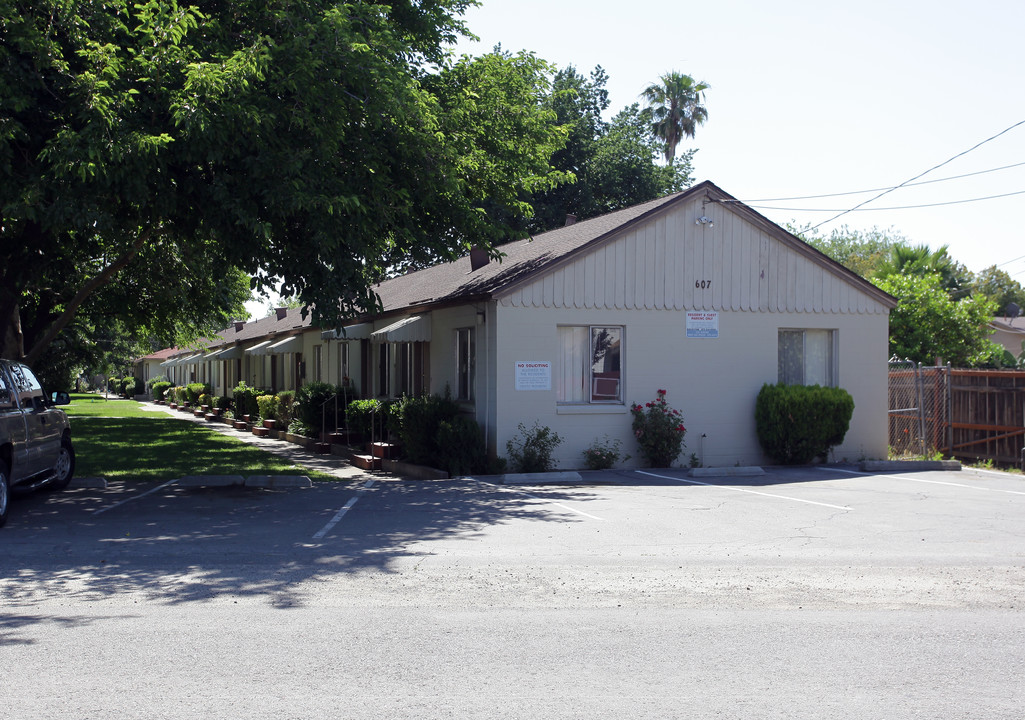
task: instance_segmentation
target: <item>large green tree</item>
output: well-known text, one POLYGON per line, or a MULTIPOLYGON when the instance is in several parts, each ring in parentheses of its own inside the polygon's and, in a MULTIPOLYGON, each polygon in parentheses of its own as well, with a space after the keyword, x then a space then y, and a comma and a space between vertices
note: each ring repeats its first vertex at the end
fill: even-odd
POLYGON ((890 314, 890 352, 901 359, 906 358, 931 365, 939 359, 960 367, 967 367, 985 364, 1002 349, 987 338, 993 332, 987 325, 997 307, 995 302, 982 295, 953 300, 944 286, 942 277, 938 272, 920 274, 892 274, 875 281, 876 285, 898 299, 898 305, 890 314))
POLYGON ((789 228, 806 242, 865 279, 873 277, 887 261, 894 246, 900 244, 907 244, 907 239, 894 230, 883 230, 876 228, 864 231, 850 228, 845 225, 830 232, 827 237, 811 231, 789 228))
POLYGON ((1020 282, 1013 279, 1006 271, 999 269, 996 265, 992 265, 973 275, 970 284, 970 289, 973 294, 979 294, 987 296, 996 302, 996 314, 1007 314, 1009 307, 1013 304, 1017 306, 1020 314, 1025 312, 1025 289, 1020 282))
MULTIPOLYGON (((465 30, 460 16, 473 0, 395 0, 389 3, 243 0, 185 3, 119 0, 0 0, 0 354, 36 357, 100 290, 127 276, 141 288, 146 284, 179 287, 201 273, 246 273, 257 290, 280 283, 282 294, 298 297, 325 324, 377 307, 373 284, 401 261, 457 257, 471 243, 489 246, 514 230, 495 221, 484 208, 497 208, 513 216, 527 210, 526 197, 556 181, 548 160, 564 136, 544 105, 549 67, 529 54, 448 61, 445 48, 465 30), (25 307, 36 296, 32 314, 45 320, 26 333, 25 307)), ((150 314, 150 303, 139 302, 137 311, 150 314)))
POLYGON ((645 118, 649 121, 652 134, 664 142, 664 152, 666 161, 671 164, 674 162, 676 148, 684 137, 694 138, 697 126, 703 124, 709 115, 704 105, 704 93, 710 87, 707 83, 695 80, 689 75, 673 71, 661 76, 660 80, 644 89, 641 96, 647 104, 645 118))
POLYGON ((551 94, 544 103, 554 114, 558 124, 569 129, 566 144, 552 156, 552 166, 562 174, 558 185, 535 192, 529 199, 534 214, 521 216, 522 228, 534 234, 562 226, 570 214, 581 220, 620 209, 683 189, 691 183, 693 150, 683 153, 672 166, 659 163, 663 145, 651 135, 637 103, 625 108, 608 121, 603 118, 610 105, 606 88, 608 76, 599 65, 587 77, 569 65, 557 71, 553 77, 551 94))

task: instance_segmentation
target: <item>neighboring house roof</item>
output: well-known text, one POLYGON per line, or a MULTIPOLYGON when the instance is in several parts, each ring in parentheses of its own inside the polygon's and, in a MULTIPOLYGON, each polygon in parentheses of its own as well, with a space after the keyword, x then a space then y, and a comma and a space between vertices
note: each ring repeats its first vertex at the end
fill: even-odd
POLYGON ((376 289, 382 303, 384 315, 406 314, 435 306, 489 299, 507 292, 561 266, 577 256, 681 204, 702 196, 722 205, 813 262, 850 283, 888 307, 896 307, 896 299, 735 199, 707 180, 688 190, 540 234, 534 237, 500 246, 503 258, 472 271, 469 256, 381 282, 376 289))
POLYGON ((135 363, 151 360, 164 360, 183 351, 178 348, 166 348, 150 354, 136 359, 135 363))
POLYGON ((991 339, 1001 345, 1015 356, 1021 354, 1025 337, 1025 317, 1005 318, 993 318, 989 325, 994 331, 991 339))

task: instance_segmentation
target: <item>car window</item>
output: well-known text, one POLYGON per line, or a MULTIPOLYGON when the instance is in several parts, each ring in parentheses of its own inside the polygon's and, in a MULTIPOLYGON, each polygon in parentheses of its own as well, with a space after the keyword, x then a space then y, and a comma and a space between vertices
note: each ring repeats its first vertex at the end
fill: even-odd
POLYGON ((0 366, 0 412, 14 408, 14 399, 3 369, 0 366))
POLYGON ((33 407, 38 408, 43 406, 42 388, 38 381, 28 367, 20 364, 10 365, 11 374, 19 400, 24 407, 33 407))

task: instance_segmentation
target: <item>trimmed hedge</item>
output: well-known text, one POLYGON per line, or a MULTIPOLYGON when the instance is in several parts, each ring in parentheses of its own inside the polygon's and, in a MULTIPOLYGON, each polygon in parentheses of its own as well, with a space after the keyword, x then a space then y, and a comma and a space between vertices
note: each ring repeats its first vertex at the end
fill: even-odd
POLYGON ((171 387, 171 383, 166 381, 159 381, 152 384, 151 389, 154 401, 160 401, 164 400, 165 392, 171 387))
POLYGON ((257 397, 263 394, 262 390, 248 386, 244 382, 240 382, 233 390, 233 397, 235 409, 235 416, 240 419, 247 414, 253 419, 259 414, 259 408, 257 402, 257 397))
POLYGON ((762 448, 776 463, 788 465, 809 463, 816 458, 825 461, 831 448, 841 443, 848 430, 854 407, 854 400, 848 392, 840 388, 801 385, 765 384, 757 397, 755 414, 757 435, 762 448))

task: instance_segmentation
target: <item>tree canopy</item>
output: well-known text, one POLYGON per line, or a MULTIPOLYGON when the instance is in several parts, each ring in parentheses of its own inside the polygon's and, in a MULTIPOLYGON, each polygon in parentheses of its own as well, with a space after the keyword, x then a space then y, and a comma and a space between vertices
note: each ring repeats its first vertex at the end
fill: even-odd
POLYGON ((659 163, 663 147, 660 140, 654 137, 637 104, 625 107, 608 122, 602 117, 610 106, 606 86, 608 76, 600 65, 586 77, 571 65, 554 73, 551 92, 544 105, 553 112, 557 123, 568 129, 566 145, 554 153, 551 162, 553 167, 562 174, 558 185, 535 192, 529 199, 534 214, 520 216, 521 227, 534 234, 564 225, 568 214, 582 220, 593 217, 682 190, 691 184, 693 149, 682 154, 672 166, 659 163))
POLYGON ((448 60, 445 46, 465 31, 460 16, 473 0, 400 0, 386 4, 313 1, 272 4, 247 0, 180 5, 172 2, 0 0, 0 321, 3 355, 36 357, 97 293, 125 278, 147 291, 133 307, 157 318, 160 304, 153 288, 164 286, 172 309, 200 294, 188 285, 243 273, 257 290, 276 285, 311 308, 316 320, 329 325, 377 307, 373 284, 391 268, 412 258, 453 259, 473 244, 489 246, 517 230, 499 219, 530 211, 527 198, 559 180, 548 161, 566 137, 545 103, 550 67, 529 53, 448 60))
POLYGON ((673 164, 677 147, 684 137, 694 138, 697 126, 703 124, 709 115, 704 105, 704 92, 710 87, 706 82, 698 81, 688 75, 673 71, 661 76, 660 80, 644 89, 642 96, 647 104, 644 117, 650 125, 652 134, 664 142, 664 152, 667 163, 673 164))

